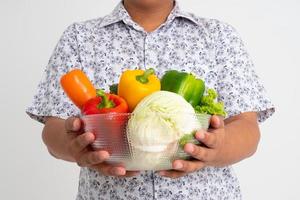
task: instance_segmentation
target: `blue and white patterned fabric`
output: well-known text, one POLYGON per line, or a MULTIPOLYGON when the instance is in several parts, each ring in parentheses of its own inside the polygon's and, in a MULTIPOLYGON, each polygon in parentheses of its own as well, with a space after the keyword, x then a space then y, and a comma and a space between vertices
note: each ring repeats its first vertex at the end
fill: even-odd
MULTIPOLYGON (((259 120, 261 122, 268 118, 274 111, 274 107, 266 96, 264 88, 254 70, 253 64, 239 35, 233 27, 217 20, 201 18, 189 13, 181 11, 176 0, 173 9, 165 22, 153 32, 147 33, 143 28, 133 21, 121 2, 117 6, 112 13, 104 17, 73 24, 66 29, 58 43, 51 57, 33 100, 32 105, 27 108, 26 112, 34 119, 44 123, 44 116, 56 116, 62 118, 79 115, 80 111, 72 103, 64 93, 59 82, 61 76, 73 68, 79 68, 85 72, 97 88, 102 88, 108 91, 109 84, 117 83, 122 71, 126 69, 145 69, 151 67, 155 69, 159 78, 166 70, 175 69, 193 73, 206 82, 207 87, 216 89, 219 94, 219 100, 223 101, 229 117, 243 112, 252 111, 258 112, 259 120)), ((159 176, 157 172, 149 171, 143 172, 138 176, 131 178, 117 178, 105 176, 93 170, 86 168, 81 168, 77 200, 116 199, 155 199, 160 200, 164 199, 173 200, 201 199, 220 200, 227 199, 232 200, 241 199, 240 186, 231 166, 222 168, 208 167, 175 180, 159 176)))

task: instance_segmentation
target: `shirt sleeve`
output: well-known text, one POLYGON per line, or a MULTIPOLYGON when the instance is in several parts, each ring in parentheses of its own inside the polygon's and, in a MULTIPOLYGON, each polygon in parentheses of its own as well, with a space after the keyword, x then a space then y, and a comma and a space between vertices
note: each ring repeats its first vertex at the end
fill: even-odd
POLYGON ((80 114, 79 110, 68 98, 64 93, 60 85, 60 79, 62 75, 66 73, 70 70, 74 68, 81 68, 77 45, 75 24, 71 24, 64 32, 58 43, 55 48, 53 53, 45 70, 42 79, 38 85, 36 93, 30 106, 26 109, 26 113, 32 118, 40 122, 45 123, 45 116, 53 116, 65 119, 70 116, 76 116, 80 114))
POLYGON ((267 96, 266 91, 260 79, 256 73, 253 63, 249 55, 241 38, 235 29, 231 26, 225 23, 220 22, 216 22, 212 33, 216 36, 214 39, 216 61, 218 68, 218 79, 216 88, 219 94, 219 100, 223 101, 229 117, 245 112, 258 112, 258 121, 263 122, 273 114, 275 110, 274 106, 267 96))

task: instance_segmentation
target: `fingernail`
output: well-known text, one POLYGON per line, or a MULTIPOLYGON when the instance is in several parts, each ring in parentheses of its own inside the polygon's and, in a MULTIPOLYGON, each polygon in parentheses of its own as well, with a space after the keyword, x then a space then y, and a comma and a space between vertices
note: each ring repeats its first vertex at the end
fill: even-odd
POLYGON ((174 165, 174 169, 181 169, 183 166, 184 165, 180 162, 175 162, 174 165))
POLYGON ((105 160, 109 158, 109 156, 108 152, 104 151, 101 151, 100 154, 103 154, 101 156, 103 160, 105 160))
POLYGON ((92 133, 88 132, 87 133, 83 133, 87 136, 86 140, 90 141, 88 142, 93 142, 95 139, 94 135, 92 133))
POLYGON ((79 120, 75 119, 73 122, 73 128, 72 126, 73 131, 77 131, 80 127, 79 120))
POLYGON ((121 174, 119 175, 125 175, 126 174, 126 170, 124 169, 120 169, 119 173, 121 174))
POLYGON ((196 133, 196 138, 200 140, 204 139, 205 137, 205 136, 204 132, 200 131, 196 133))
POLYGON ((215 120, 214 121, 216 126, 219 127, 220 125, 220 120, 218 116, 215 116, 215 120))
POLYGON ((115 168, 113 170, 113 174, 119 176, 127 174, 125 173, 127 172, 123 169, 115 168))
POLYGON ((191 144, 186 144, 185 146, 185 150, 189 153, 193 153, 194 149, 193 145, 191 144))

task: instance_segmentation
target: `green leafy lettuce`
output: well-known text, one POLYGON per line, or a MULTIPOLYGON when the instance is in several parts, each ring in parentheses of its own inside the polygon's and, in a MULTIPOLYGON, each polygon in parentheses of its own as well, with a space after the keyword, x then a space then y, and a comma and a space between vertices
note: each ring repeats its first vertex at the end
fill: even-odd
POLYGON ((182 149, 184 146, 184 145, 188 143, 199 144, 199 141, 195 139, 195 137, 196 131, 193 132, 189 134, 186 134, 180 138, 179 143, 179 145, 182 149))
POLYGON ((206 93, 202 98, 200 103, 201 104, 194 107, 196 113, 204 113, 212 115, 218 115, 223 116, 225 117, 227 113, 225 111, 223 102, 218 102, 217 100, 218 96, 217 92, 213 89, 208 89, 206 92, 206 93))

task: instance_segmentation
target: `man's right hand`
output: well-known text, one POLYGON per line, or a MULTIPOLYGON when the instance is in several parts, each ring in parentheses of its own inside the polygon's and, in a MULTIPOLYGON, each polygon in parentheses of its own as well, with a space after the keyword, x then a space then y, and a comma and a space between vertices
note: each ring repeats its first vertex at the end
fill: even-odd
POLYGON ((137 172, 126 171, 125 167, 118 166, 114 166, 110 165, 105 162, 110 156, 107 151, 93 150, 90 146, 95 140, 95 135, 92 133, 83 131, 83 124, 80 118, 70 117, 69 119, 63 120, 56 118, 51 118, 47 120, 43 133, 43 135, 48 133, 48 135, 52 134, 52 136, 43 136, 44 142, 45 142, 48 148, 53 150, 51 153, 56 157, 62 157, 54 154, 58 151, 60 155, 64 154, 72 160, 76 162, 80 167, 87 167, 95 170, 99 172, 104 175, 110 176, 127 177, 135 176, 139 173, 137 172), (65 137, 63 142, 57 142, 64 146, 65 144, 65 148, 58 147, 57 143, 51 147, 50 147, 54 140, 61 139, 60 137, 52 138, 56 136, 50 132, 57 132, 58 129, 53 127, 62 127, 65 137), (60 125, 55 123, 60 123, 63 121, 64 123, 64 128, 60 125), (65 152, 59 152, 60 150, 58 149, 66 149, 65 152), (46 128, 47 125, 51 127, 46 128), (45 141, 46 140, 51 140, 49 141, 45 141))

